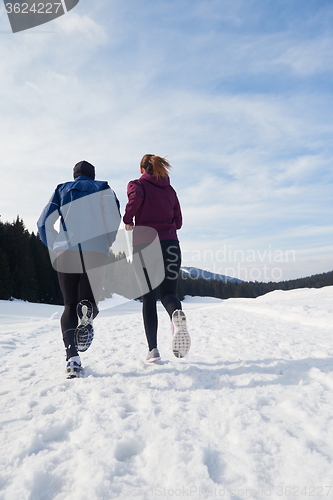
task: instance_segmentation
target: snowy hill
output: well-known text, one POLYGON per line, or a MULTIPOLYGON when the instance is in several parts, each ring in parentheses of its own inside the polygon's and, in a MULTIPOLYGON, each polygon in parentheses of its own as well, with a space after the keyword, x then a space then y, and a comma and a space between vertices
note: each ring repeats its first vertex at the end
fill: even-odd
POLYGON ((116 297, 103 302, 100 315, 95 322, 96 337, 91 347, 82 357, 86 377, 66 381, 64 370, 64 352, 59 331, 61 307, 18 302, 0 302, 1 331, 0 336, 1 368, 0 498, 4 500, 84 500, 182 498, 262 499, 333 498, 332 472, 333 450, 333 330, 333 286, 320 289, 304 289, 285 292, 276 291, 256 299, 219 299, 186 297, 183 305, 192 339, 192 348, 188 357, 183 360, 176 359, 171 352, 169 319, 159 304, 159 346, 162 357, 161 364, 147 365, 144 360, 147 351, 143 332, 140 303, 116 297))
POLYGON ((202 278, 206 280, 211 280, 222 281, 226 283, 229 282, 236 283, 234 282, 240 283, 244 282, 238 278, 234 278, 227 276, 211 272, 194 267, 181 267, 182 273, 183 271, 184 276, 189 276, 195 279, 199 279, 202 278))

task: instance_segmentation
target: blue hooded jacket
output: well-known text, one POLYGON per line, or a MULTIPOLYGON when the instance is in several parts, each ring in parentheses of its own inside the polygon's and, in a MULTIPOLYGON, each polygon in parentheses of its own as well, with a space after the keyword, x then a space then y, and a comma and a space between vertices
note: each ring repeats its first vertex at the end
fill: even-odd
POLYGON ((74 181, 59 184, 55 190, 49 202, 43 211, 37 223, 38 229, 41 239, 51 252, 58 252, 62 250, 82 250, 98 252, 107 255, 116 235, 120 222, 120 206, 116 195, 106 181, 94 181, 95 173, 94 166, 84 160, 74 167, 74 181), (56 231, 54 225, 60 217, 60 232, 56 231))

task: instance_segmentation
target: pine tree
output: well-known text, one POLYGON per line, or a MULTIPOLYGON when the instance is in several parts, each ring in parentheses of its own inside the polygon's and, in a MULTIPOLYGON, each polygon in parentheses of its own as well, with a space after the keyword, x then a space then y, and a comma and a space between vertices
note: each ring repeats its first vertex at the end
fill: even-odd
POLYGON ((5 252, 0 249, 0 300, 7 300, 11 298, 12 294, 12 283, 10 274, 10 270, 7 258, 5 252))
POLYGON ((11 296, 25 300, 36 301, 36 292, 37 286, 34 272, 34 268, 29 243, 29 232, 25 229, 23 221, 18 216, 16 220, 13 224, 5 223, 3 230, 3 237, 5 252, 10 272, 11 286, 11 296))
POLYGON ((63 300, 58 281, 57 272, 52 268, 48 250, 42 242, 39 236, 32 233, 30 236, 29 241, 31 252, 33 259, 34 270, 36 278, 37 287, 37 291, 36 293, 38 302, 53 304, 63 304, 63 300))

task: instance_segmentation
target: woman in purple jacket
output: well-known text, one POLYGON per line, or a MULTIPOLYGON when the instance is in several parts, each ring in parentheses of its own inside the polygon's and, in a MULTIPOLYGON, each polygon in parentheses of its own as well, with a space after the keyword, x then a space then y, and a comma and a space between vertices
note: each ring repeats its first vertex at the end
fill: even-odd
MULTIPOLYGON (((165 159, 155 155, 147 154, 142 159, 140 164, 141 178, 130 182, 127 189, 128 201, 123 219, 126 230, 132 230, 134 226, 133 218, 136 226, 145 226, 153 229, 157 232, 162 252, 165 276, 159 287, 161 302, 171 318, 173 336, 172 347, 175 357, 185 357, 190 348, 190 338, 186 325, 186 318, 176 292, 181 260, 181 253, 176 231, 182 227, 182 215, 180 205, 175 191, 170 184, 168 170, 172 167, 165 159)), ((149 350, 147 357, 148 362, 160 361, 160 356, 157 346, 157 335, 158 321, 156 304, 157 300, 157 288, 151 290, 143 296, 143 319, 149 350)), ((134 254, 137 247, 134 246, 134 254)))

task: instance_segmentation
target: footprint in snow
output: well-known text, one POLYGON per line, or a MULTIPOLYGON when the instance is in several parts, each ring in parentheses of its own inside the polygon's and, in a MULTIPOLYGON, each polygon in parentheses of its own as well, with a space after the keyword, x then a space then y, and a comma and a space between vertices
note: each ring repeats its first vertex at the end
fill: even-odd
POLYGON ((119 462, 124 462, 141 453, 144 447, 143 444, 137 441, 133 438, 125 439, 120 441, 117 445, 115 451, 115 457, 119 462))
POLYGON ((204 452, 204 463, 207 468, 209 476, 213 482, 218 484, 222 484, 223 480, 224 465, 219 452, 208 448, 204 452))
POLYGON ((56 412, 57 410, 57 408, 52 405, 51 403, 50 405, 48 405, 42 409, 41 413, 44 415, 52 414, 56 412))
POLYGON ((120 418, 125 419, 127 418, 137 410, 131 406, 132 405, 126 404, 120 409, 119 414, 120 418))

